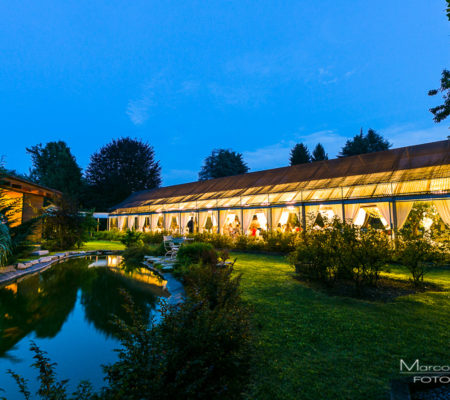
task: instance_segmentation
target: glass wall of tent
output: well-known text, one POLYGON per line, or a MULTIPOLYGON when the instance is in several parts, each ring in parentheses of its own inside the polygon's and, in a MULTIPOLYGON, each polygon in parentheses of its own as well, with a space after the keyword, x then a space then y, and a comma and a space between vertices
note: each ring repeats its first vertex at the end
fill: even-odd
MULTIPOLYGON (((363 227, 369 226, 390 231, 394 229, 402 229, 415 203, 413 199, 380 200, 371 202, 366 199, 364 202, 350 202, 297 205, 276 206, 246 207, 223 209, 213 209, 189 211, 165 212, 147 214, 127 215, 112 215, 109 219, 109 229, 125 230, 129 229, 146 232, 166 232, 176 235, 186 235, 192 233, 219 233, 233 236, 241 234, 257 237, 261 236, 268 231, 284 233, 291 233, 300 232, 304 229, 324 229, 336 218, 363 227)), ((447 197, 429 200, 420 198, 421 203, 430 205, 434 213, 438 215, 443 224, 450 228, 450 201, 447 197)))

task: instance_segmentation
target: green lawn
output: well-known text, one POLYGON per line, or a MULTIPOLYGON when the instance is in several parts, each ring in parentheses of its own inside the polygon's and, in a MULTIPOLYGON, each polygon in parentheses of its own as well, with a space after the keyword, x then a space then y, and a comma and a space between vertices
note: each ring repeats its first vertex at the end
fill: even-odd
MULTIPOLYGON (((117 241, 97 240, 95 241, 89 241, 85 243, 80 250, 88 251, 97 250, 108 250, 112 251, 119 250, 124 250, 125 246, 121 243, 117 241)), ((40 258, 41 256, 30 256, 32 255, 19 259, 18 262, 24 262, 40 258)), ((49 253, 50 255, 62 252, 60 251, 54 251, 49 253)))
POLYGON ((97 250, 124 250, 125 246, 121 243, 117 241, 97 240, 95 241, 90 241, 85 243, 81 249, 82 250, 88 251, 97 250))
MULTIPOLYGON (((446 287, 446 292, 430 292, 401 297, 390 303, 377 303, 349 298, 334 297, 312 290, 293 278, 292 269, 281 256, 252 255, 237 253, 236 271, 243 274, 242 286, 244 299, 253 307, 256 344, 252 372, 252 379, 248 399, 360 399, 387 399, 390 379, 399 376, 399 358, 411 361, 419 358, 423 364, 448 364, 450 353, 450 271, 442 269, 429 274, 428 279, 446 287)), ((391 270, 393 275, 407 279, 407 272, 400 267, 396 267, 391 270)))

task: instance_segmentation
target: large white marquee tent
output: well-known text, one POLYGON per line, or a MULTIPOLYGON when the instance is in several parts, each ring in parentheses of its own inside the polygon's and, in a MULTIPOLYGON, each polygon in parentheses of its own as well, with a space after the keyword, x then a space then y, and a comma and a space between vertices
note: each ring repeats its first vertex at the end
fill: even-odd
POLYGON ((171 186, 135 193, 115 207, 109 218, 108 229, 135 229, 141 231, 167 231, 184 234, 193 225, 198 232, 238 233, 251 234, 256 223, 259 230, 274 230, 291 223, 290 228, 308 229, 308 221, 314 221, 318 214, 331 218, 335 216, 348 222, 362 224, 366 215, 378 215, 385 226, 394 230, 403 226, 415 201, 425 201, 433 203, 445 224, 450 225, 450 140, 436 142, 349 157, 256 172, 223 178, 171 186))

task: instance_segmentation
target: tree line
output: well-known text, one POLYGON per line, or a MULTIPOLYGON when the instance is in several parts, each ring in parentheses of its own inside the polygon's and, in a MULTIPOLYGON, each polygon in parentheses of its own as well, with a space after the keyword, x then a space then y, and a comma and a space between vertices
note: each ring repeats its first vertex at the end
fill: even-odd
MULTIPOLYGON (((50 142, 45 145, 39 144, 25 149, 31 156, 32 166, 29 175, 23 177, 37 183, 60 191, 86 209, 102 211, 108 210, 121 202, 134 192, 158 188, 162 184, 160 163, 156 158, 154 148, 143 140, 126 137, 113 140, 91 155, 89 163, 84 173, 65 141, 50 142)), ((229 149, 214 149, 210 155, 206 157, 199 173, 199 180, 206 180, 242 174, 248 172, 249 168, 242 154, 229 149)), ((372 128, 365 133, 361 132, 346 142, 337 157, 345 157, 390 149, 392 145, 372 128)), ((305 143, 297 143, 291 150, 289 160, 290 166, 307 163, 329 160, 323 144, 318 143, 311 153, 305 143)), ((14 175, 16 171, 8 171, 14 175)))

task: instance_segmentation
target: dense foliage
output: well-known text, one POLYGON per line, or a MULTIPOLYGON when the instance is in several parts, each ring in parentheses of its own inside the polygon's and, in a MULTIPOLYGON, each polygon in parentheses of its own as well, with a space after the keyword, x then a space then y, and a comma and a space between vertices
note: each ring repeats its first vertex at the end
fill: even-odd
POLYGON ((214 248, 210 243, 198 242, 181 246, 177 254, 177 263, 185 266, 189 266, 195 264, 213 262, 214 256, 217 261, 217 257, 214 248))
POLYGON ((433 120, 437 123, 442 121, 447 118, 450 114, 450 71, 445 68, 442 72, 441 79, 440 83, 441 85, 439 89, 430 90, 428 94, 431 96, 437 95, 441 91, 443 98, 443 104, 436 106, 431 108, 430 111, 434 116, 433 120))
POLYGON ((360 289, 367 285, 376 285, 383 267, 390 261, 391 245, 386 234, 372 229, 366 229, 362 230, 355 226, 339 222, 335 220, 332 225, 326 229, 309 231, 303 235, 303 240, 299 242, 297 248, 290 256, 291 263, 295 265, 297 273, 306 278, 320 281, 328 285, 332 285, 339 279, 350 280, 354 282, 356 288, 360 289))
MULTIPOLYGON (((265 232, 259 238, 246 235, 239 235, 233 236, 204 232, 202 233, 189 234, 188 237, 194 239, 195 242, 201 242, 210 243, 214 248, 245 251, 258 251, 282 253, 287 253, 294 250, 299 240, 301 240, 301 235, 297 233, 265 232)), ((99 240, 106 240, 121 241, 125 234, 125 232, 114 230, 109 231, 97 232, 92 233, 94 239, 99 240)), ((145 232, 140 235, 143 242, 147 244, 161 244, 164 234, 170 234, 167 232, 145 232)))
POLYGON ((369 129, 367 133, 363 135, 362 128, 360 134, 356 135, 351 139, 347 140, 346 143, 342 149, 339 156, 344 157, 367 153, 375 152, 380 151, 387 150, 393 145, 390 143, 374 130, 369 129))
MULTIPOLYGON (((145 314, 134 305, 130 297, 125 292, 128 322, 115 318, 122 346, 119 350, 119 361, 105 367, 107 385, 98 393, 94 393, 89 383, 83 381, 71 398, 67 393, 67 381, 57 381, 54 371, 54 366, 42 350, 31 344, 36 360, 34 367, 38 369, 40 386, 37 396, 44 399, 122 399, 126 400, 157 399, 241 399, 249 377, 251 350, 251 343, 249 310, 243 304, 239 287, 241 276, 233 274, 231 267, 217 267, 216 262, 190 266, 185 275, 187 299, 176 306, 161 302, 161 317, 158 323, 148 321, 145 314)), ((26 399, 30 398, 26 380, 10 371, 18 384, 19 390, 26 399)))
POLYGON ((9 230, 6 222, 0 214, 0 267, 6 265, 8 258, 12 252, 12 242, 9 230))
POLYGON ((228 149, 216 149, 212 151, 211 155, 206 158, 199 174, 199 180, 206 180, 242 174, 248 172, 249 168, 244 161, 241 153, 238 153, 228 149))
POLYGON ((43 228, 42 233, 43 243, 43 247, 53 251, 56 250, 67 250, 75 247, 80 248, 84 242, 89 239, 89 232, 94 229, 96 224, 90 213, 82 214, 79 209, 77 203, 66 196, 56 200, 54 205, 47 208, 43 217, 43 228))
POLYGON ((140 322, 140 316, 130 306, 129 311, 133 316, 133 323, 130 327, 122 325, 122 340, 123 348, 119 354, 120 361, 106 368, 108 387, 105 393, 106 398, 119 399, 235 399, 240 397, 248 377, 250 350, 249 314, 240 299, 239 278, 231 278, 231 270, 208 265, 194 267, 187 280, 188 299, 184 303, 177 306, 169 306, 163 303, 161 322, 149 328, 140 322))
POLYGON ((124 235, 121 236, 119 240, 122 243, 127 247, 134 246, 142 245, 143 244, 142 237, 142 233, 138 231, 134 231, 129 229, 128 228, 124 235))
POLYGON ((161 169, 158 161, 156 161, 153 147, 143 141, 127 137, 114 140, 100 149, 100 150, 92 155, 90 162, 85 172, 86 179, 89 186, 90 199, 88 205, 94 207, 99 210, 106 210, 113 206, 118 204, 134 192, 156 188, 161 184, 161 169))
POLYGON ((48 142, 44 147, 40 144, 27 148, 27 152, 31 155, 32 164, 31 175, 31 179, 44 186, 54 189, 59 190, 68 196, 76 198, 80 197, 82 190, 82 174, 80 168, 66 143, 62 141, 56 142, 48 142))
MULTIPOLYGON (((430 111, 434 116, 433 120, 438 123, 447 118, 450 114, 450 70, 444 69, 441 75, 440 88, 431 90, 427 93, 431 96, 436 96, 440 91, 443 95, 443 104, 436 106, 431 108, 430 111)), ((446 11, 447 18, 450 22, 450 1, 447 0, 447 4, 446 11)))

